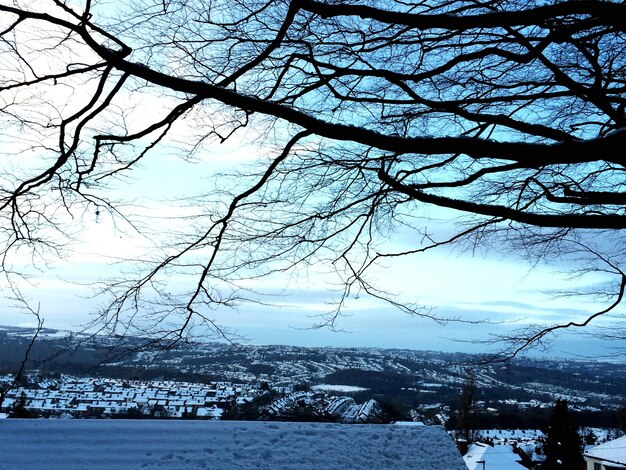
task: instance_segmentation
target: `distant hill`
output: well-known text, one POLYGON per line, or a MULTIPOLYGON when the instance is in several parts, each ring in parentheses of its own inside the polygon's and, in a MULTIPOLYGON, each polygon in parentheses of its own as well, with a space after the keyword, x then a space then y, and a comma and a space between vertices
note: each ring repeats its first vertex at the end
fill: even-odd
MULTIPOLYGON (((278 345, 264 346, 211 343, 183 344, 171 350, 142 351, 137 349, 143 338, 94 337, 53 329, 44 329, 40 334, 31 354, 28 369, 45 375, 78 374, 142 380, 163 379, 206 383, 219 380, 260 385, 266 383, 277 389, 305 390, 316 385, 357 387, 349 394, 361 403, 371 398, 400 410, 433 407, 433 413, 442 406, 456 408, 461 387, 466 380, 468 370, 472 369, 477 389, 476 401, 484 411, 485 417, 495 409, 503 426, 520 426, 522 417, 544 416, 557 397, 567 398, 573 410, 584 416, 603 416, 612 419, 626 402, 626 365, 620 363, 520 358, 508 362, 472 366, 484 358, 478 356, 430 351, 364 348, 310 348, 278 345)), ((33 333, 32 328, 0 327, 0 372, 7 374, 15 370, 33 333)), ((604 425, 587 419, 585 425, 604 425)))

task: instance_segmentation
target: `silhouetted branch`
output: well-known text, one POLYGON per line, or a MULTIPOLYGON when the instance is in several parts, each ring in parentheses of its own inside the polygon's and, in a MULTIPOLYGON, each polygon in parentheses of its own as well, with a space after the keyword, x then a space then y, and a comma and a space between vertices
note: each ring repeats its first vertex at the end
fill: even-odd
MULTIPOLYGON (((537 4, 504 0, 486 3, 458 0, 410 4, 400 1, 342 3, 312 0, 120 2, 120 18, 113 19, 96 3, 86 2, 83 10, 57 0, 26 4, 0 3, 0 52, 5 62, 0 79, 0 112, 6 176, 0 179, 0 240, 4 271, 20 274, 10 260, 19 249, 43 259, 60 256, 91 210, 98 217, 103 209, 139 232, 147 231, 120 207, 114 194, 159 149, 172 148, 182 158, 204 159, 203 146, 237 140, 248 127, 258 155, 253 170, 226 167, 214 190, 189 198, 184 217, 170 216, 147 253, 137 254, 136 271, 108 280, 99 292, 109 297, 96 320, 101 330, 114 334, 143 334, 163 346, 185 341, 199 324, 220 337, 233 337, 215 321, 214 311, 263 298, 252 285, 272 274, 294 274, 321 265, 338 284, 336 303, 319 323, 333 328, 347 301, 359 291, 409 313, 442 322, 467 319, 435 314, 433 309, 380 287, 368 275, 380 262, 453 245, 489 248, 494 239, 500 249, 521 257, 531 254, 530 264, 575 256, 574 273, 585 273, 604 263, 604 276, 620 276, 626 218, 626 161, 621 150, 626 143, 626 7, 620 3, 590 0, 537 4), (583 243, 576 248, 569 241, 602 236, 612 248, 610 256, 583 243), (401 229, 414 234, 409 247, 395 247, 387 240, 401 229), (437 235, 430 232, 440 214, 446 214, 448 227, 437 235)), ((530 329, 513 341, 515 355, 563 328, 582 327, 611 311, 621 302, 623 283, 614 292, 616 303, 584 319, 530 329)))

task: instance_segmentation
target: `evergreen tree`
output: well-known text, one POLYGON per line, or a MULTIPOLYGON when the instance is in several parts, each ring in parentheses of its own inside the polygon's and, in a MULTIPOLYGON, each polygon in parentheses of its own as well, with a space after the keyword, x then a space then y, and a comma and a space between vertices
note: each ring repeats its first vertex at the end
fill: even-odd
POLYGON ((22 392, 18 399, 14 403, 9 412, 9 418, 32 418, 36 415, 33 411, 29 410, 26 406, 26 396, 24 392, 22 392))
POLYGON ((468 444, 473 442, 473 432, 476 428, 477 420, 475 405, 476 388, 474 375, 472 371, 467 372, 466 381, 463 385, 459 401, 457 415, 458 413, 458 419, 456 426, 459 431, 459 437, 465 440, 468 444))
POLYGON ((583 470, 585 467, 585 463, 582 453, 582 442, 577 428, 572 421, 568 409, 566 400, 558 399, 551 416, 547 432, 545 449, 546 460, 542 470, 583 470))

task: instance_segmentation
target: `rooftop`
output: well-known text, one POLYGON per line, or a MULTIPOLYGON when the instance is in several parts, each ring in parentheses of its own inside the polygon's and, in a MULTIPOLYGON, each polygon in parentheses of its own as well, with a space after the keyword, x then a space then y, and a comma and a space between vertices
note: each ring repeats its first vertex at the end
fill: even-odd
POLYGON ((0 421, 0 454, 9 469, 29 470, 41 469, 44 464, 47 470, 109 469, 114 468, 134 469, 163 467, 169 470, 209 468, 213 470, 268 468, 279 470, 348 469, 371 470, 468 470, 452 440, 441 426, 349 425, 321 423, 238 421, 88 420, 30 420, 8 419, 0 421))
POLYGON ((608 461, 609 462, 621 464, 626 467, 626 436, 612 440, 600 445, 587 449, 584 454, 586 456, 608 461))
POLYGON ((471 470, 483 470, 483 468, 491 470, 521 470, 525 468, 519 463, 521 459, 513 450, 512 446, 508 445, 500 445, 492 446, 488 444, 480 443, 475 443, 470 446, 467 453, 463 457, 468 469, 471 470))

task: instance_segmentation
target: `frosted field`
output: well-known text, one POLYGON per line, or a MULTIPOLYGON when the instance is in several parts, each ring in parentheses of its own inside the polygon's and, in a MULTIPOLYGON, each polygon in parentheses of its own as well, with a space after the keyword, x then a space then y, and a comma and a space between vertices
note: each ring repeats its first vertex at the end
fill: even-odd
POLYGON ((225 421, 99 420, 34 420, 0 419, 0 467, 5 470, 163 469, 210 469, 215 470, 248 469, 332 470, 336 469, 385 470, 467 470, 451 439, 440 426, 422 427, 383 425, 358 425, 225 421))
POLYGON ((365 391, 369 389, 361 387, 355 386, 340 385, 324 384, 320 384, 318 385, 311 386, 311 390, 325 391, 336 392, 342 392, 347 393, 365 391))

